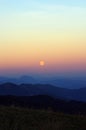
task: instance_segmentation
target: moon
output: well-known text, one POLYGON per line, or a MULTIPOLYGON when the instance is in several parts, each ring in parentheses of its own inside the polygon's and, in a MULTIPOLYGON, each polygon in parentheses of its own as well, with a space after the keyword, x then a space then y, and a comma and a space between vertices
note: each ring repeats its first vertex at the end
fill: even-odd
POLYGON ((40 66, 43 66, 41 67, 45 66, 45 61, 41 60, 43 61, 40 61, 40 66))

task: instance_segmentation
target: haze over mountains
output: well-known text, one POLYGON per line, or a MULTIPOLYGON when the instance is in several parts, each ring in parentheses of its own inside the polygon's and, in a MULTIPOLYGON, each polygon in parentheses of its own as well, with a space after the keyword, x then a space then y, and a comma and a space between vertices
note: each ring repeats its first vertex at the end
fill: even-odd
POLYGON ((42 77, 38 76, 40 77, 37 77, 33 76, 35 77, 24 75, 24 76, 18 77, 11 77, 13 78, 9 77, 4 77, 0 76, 0 83, 13 82, 11 83, 20 84, 25 83, 29 84, 27 83, 34 84, 40 84, 38 83, 43 84, 49 84, 53 85, 57 87, 66 88, 76 89, 86 87, 86 79, 84 78, 78 78, 64 77, 66 78, 62 77, 57 77, 59 76, 51 77, 46 76, 48 77, 42 77))

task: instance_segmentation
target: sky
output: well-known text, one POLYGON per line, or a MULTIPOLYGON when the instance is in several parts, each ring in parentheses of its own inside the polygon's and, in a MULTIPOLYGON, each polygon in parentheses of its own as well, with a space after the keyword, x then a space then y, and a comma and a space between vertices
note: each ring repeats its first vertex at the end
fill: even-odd
POLYGON ((66 75, 67 74, 71 75, 72 74, 80 74, 85 75, 86 73, 86 1, 84 0, 5 0, 1 0, 0 3, 0 75, 12 75, 31 74, 52 75, 62 74, 66 75), (40 66, 40 61, 44 61, 44 65, 40 66))

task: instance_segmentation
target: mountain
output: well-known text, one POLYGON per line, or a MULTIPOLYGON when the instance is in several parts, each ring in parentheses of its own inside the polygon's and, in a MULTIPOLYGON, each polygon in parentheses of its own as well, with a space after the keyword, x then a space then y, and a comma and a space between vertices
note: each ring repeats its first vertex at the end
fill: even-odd
POLYGON ((86 79, 84 78, 73 78, 65 77, 67 78, 63 77, 46 77, 36 76, 34 77, 26 75, 22 75, 24 76, 14 78, 13 76, 13 78, 9 77, 2 77, 1 75, 0 79, 0 83, 13 82, 11 83, 18 84, 23 84, 21 83, 30 84, 40 84, 38 83, 43 84, 50 84, 54 86, 57 86, 58 88, 58 86, 62 88, 66 88, 77 89, 81 88, 86 87, 86 79))
POLYGON ((5 84, 1 84, 0 87, 0 95, 9 95, 22 96, 30 96, 35 95, 42 94, 42 93, 39 88, 35 87, 34 88, 32 84, 24 84, 18 85, 11 83, 3 83, 5 84))
POLYGON ((54 77, 56 78, 51 78, 47 80, 44 81, 44 83, 48 84, 52 84, 52 85, 61 87, 75 89, 76 87, 76 89, 85 87, 86 85, 86 79, 79 79, 75 78, 77 79, 70 78, 66 78, 60 77, 62 78, 58 78, 54 77))
POLYGON ((47 84, 19 84, 21 85, 10 83, 3 83, 5 84, 0 84, 0 95, 7 95, 22 96, 26 96, 41 95, 47 95, 52 97, 56 99, 58 98, 60 99, 71 100, 82 101, 86 102, 86 88, 74 89, 70 89, 57 87, 47 84))
POLYGON ((14 78, 8 77, 4 77, 0 76, 0 83, 2 83, 11 82, 16 84, 27 83, 36 83, 36 81, 33 77, 25 75, 23 75, 23 76, 15 78, 13 77, 14 78))

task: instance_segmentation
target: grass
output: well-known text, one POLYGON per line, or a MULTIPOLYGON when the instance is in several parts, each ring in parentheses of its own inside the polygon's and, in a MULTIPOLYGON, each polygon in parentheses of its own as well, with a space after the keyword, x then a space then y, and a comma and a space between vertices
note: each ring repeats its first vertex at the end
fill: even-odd
POLYGON ((70 115, 56 112, 41 110, 28 109, 12 107, 5 107, 1 106, 0 109, 0 130, 86 130, 86 116, 82 115, 70 115))

